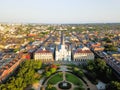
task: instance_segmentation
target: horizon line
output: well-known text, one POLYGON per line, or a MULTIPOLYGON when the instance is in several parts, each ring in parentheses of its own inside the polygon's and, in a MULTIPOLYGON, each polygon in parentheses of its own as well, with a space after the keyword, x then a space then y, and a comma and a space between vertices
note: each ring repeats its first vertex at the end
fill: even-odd
POLYGON ((49 23, 45 22, 47 23, 35 22, 0 22, 0 24, 120 24, 120 22, 83 22, 79 23, 75 22, 77 23, 74 22, 72 23, 73 22, 67 23, 68 22, 64 23, 54 23, 50 22, 52 23, 49 23))

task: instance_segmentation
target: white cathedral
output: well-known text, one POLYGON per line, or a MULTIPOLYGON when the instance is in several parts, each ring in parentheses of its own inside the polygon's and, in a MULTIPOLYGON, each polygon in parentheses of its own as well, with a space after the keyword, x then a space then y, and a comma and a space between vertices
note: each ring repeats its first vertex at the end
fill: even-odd
POLYGON ((65 43, 63 33, 61 33, 61 44, 56 47, 55 56, 55 60, 58 61, 71 61, 71 47, 70 46, 66 46, 65 43))

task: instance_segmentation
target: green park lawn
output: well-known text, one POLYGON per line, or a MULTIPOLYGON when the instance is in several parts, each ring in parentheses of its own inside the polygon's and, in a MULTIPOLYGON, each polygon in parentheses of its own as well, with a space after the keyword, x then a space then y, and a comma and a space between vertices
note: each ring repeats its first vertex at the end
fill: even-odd
POLYGON ((48 80, 47 84, 56 84, 58 82, 63 80, 63 79, 62 75, 56 74, 56 75, 52 77, 48 80))
POLYGON ((74 85, 78 85, 82 87, 83 86, 82 82, 79 78, 72 74, 68 73, 66 73, 66 80, 73 83, 74 85))

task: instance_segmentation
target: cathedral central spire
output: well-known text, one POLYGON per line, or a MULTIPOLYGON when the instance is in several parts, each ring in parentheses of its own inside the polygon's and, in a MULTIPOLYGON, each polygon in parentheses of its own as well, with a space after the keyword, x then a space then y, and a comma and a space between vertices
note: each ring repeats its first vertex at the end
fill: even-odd
POLYGON ((62 31, 61 33, 61 44, 64 45, 65 45, 64 36, 62 31))
POLYGON ((69 46, 65 46, 64 34, 62 30, 60 33, 61 36, 60 37, 61 42, 58 48, 59 49, 56 49, 55 55, 56 53, 55 58, 56 62, 57 61, 61 60, 59 61, 71 61, 71 49, 67 49, 68 47, 69 46))

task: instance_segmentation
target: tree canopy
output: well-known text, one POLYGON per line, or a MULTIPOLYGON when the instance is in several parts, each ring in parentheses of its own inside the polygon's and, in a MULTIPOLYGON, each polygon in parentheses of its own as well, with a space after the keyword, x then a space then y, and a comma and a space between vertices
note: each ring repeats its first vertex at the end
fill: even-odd
POLYGON ((35 82, 40 79, 40 74, 37 73, 37 70, 41 68, 42 64, 40 61, 28 60, 25 61, 25 62, 21 64, 18 70, 18 72, 17 71, 14 73, 17 73, 15 76, 10 77, 6 83, 5 84, 1 84, 0 86, 0 90, 22 90, 27 86, 34 83, 35 82))

